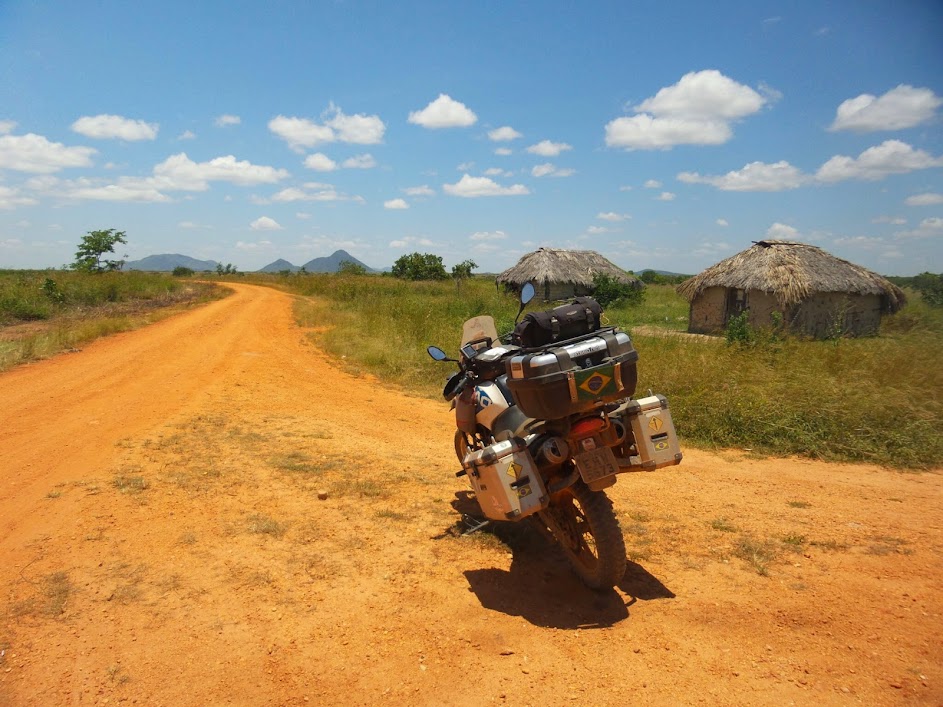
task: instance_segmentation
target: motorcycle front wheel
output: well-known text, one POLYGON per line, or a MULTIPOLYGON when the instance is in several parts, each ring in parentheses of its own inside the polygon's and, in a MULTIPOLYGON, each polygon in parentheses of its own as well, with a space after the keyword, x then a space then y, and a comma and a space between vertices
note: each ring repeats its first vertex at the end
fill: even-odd
POLYGON ((581 480, 553 496, 547 509, 538 513, 539 521, 560 545, 574 570, 586 585, 597 590, 610 589, 622 580, 626 567, 626 554, 624 538, 610 500, 603 491, 591 491, 581 480))

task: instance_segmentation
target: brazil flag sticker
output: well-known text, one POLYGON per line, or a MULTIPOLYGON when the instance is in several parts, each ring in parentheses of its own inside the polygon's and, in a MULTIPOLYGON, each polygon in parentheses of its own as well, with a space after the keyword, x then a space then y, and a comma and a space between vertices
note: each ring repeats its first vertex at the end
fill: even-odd
POLYGON ((616 394, 618 390, 614 376, 614 369, 613 365, 607 365, 575 372, 575 383, 579 400, 588 400, 612 394, 616 394))

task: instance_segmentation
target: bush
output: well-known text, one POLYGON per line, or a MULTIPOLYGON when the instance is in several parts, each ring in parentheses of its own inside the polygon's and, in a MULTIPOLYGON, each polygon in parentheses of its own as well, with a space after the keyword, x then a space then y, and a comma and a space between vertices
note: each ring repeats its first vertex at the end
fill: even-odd
POLYGON ((730 318, 725 329, 725 339, 728 344, 750 345, 756 340, 756 335, 752 327, 749 323, 749 311, 744 311, 739 314, 730 318))
POLYGON ((188 277, 193 275, 196 273, 193 269, 183 266, 176 266, 172 272, 173 277, 188 277))
POLYGON ((402 256, 395 262, 392 268, 392 274, 398 278, 415 281, 424 280, 444 280, 448 277, 443 264, 441 256, 430 254, 421 254, 417 252, 402 256))
POLYGON ((608 274, 596 273, 593 278, 594 286, 593 297, 604 309, 618 303, 633 305, 641 304, 644 297, 644 291, 639 285, 623 283, 608 274))
POLYGON ((932 306, 943 306, 943 274, 934 274, 925 272, 913 278, 913 285, 920 293, 923 300, 928 304, 932 306))

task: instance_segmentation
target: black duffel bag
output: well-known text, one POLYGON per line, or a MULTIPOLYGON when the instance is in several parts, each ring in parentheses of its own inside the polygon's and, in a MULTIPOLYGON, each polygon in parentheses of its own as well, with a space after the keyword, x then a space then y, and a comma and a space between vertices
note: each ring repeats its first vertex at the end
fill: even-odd
POLYGON ((599 329, 602 310, 601 306, 592 297, 577 297, 569 304, 557 307, 549 311, 533 312, 527 314, 514 329, 514 342, 525 348, 539 347, 591 333, 599 329))

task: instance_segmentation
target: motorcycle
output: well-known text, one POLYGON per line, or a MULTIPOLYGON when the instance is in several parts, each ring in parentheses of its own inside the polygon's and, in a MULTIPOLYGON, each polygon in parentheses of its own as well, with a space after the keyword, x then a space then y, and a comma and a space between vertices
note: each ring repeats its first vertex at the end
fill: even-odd
POLYGON ((473 531, 491 521, 520 521, 532 518, 543 533, 560 546, 573 569, 585 584, 596 590, 610 589, 621 581, 627 564, 624 536, 606 491, 622 473, 650 471, 680 463, 682 457, 667 401, 661 394, 632 399, 637 383, 637 354, 627 333, 614 326, 602 326, 600 307, 592 298, 577 298, 574 302, 544 313, 531 313, 519 324, 524 308, 533 298, 536 290, 528 283, 522 289, 514 331, 499 338, 492 316, 478 316, 464 323, 459 359, 450 358, 440 347, 428 346, 432 359, 457 363, 459 369, 446 383, 442 396, 452 404, 456 417, 455 452, 462 467, 456 476, 467 476, 485 519, 473 531))

